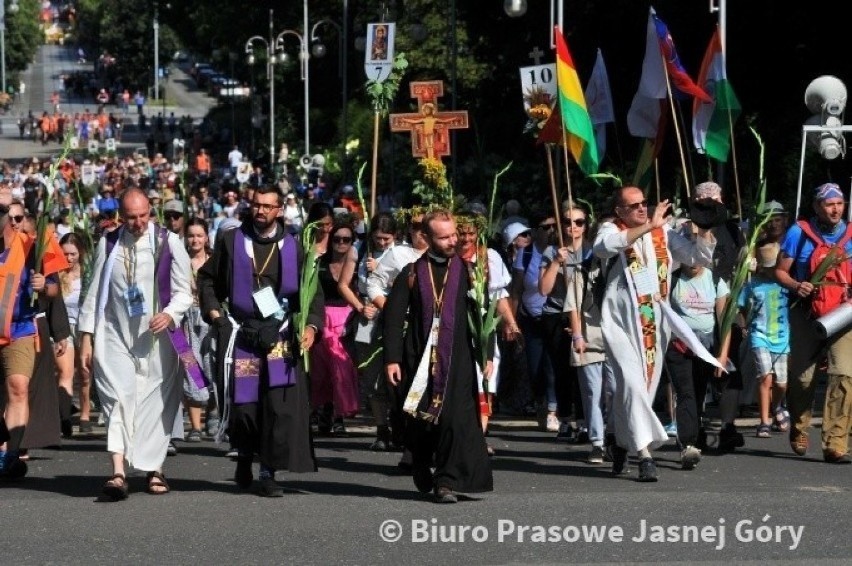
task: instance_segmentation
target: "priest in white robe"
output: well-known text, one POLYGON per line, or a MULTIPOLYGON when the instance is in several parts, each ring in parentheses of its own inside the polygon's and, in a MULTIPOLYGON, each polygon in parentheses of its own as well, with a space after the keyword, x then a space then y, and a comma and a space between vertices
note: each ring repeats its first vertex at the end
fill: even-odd
POLYGON ((639 457, 639 481, 657 481, 656 465, 649 452, 667 442, 668 437, 652 406, 659 382, 671 332, 667 318, 674 315, 668 305, 673 263, 711 265, 715 239, 708 230, 700 229, 695 240, 688 239, 671 230, 667 219, 671 206, 666 199, 655 207, 653 216, 649 218, 647 201, 639 187, 623 187, 616 194, 616 221, 603 223, 595 239, 593 250, 596 256, 605 260, 606 288, 602 305, 602 329, 606 352, 615 376, 616 390, 613 397, 611 422, 615 433, 615 444, 610 444, 613 458, 613 472, 619 474, 624 472, 628 450, 639 457))
POLYGON ((168 331, 179 327, 184 313, 192 304, 190 261, 178 236, 160 228, 150 221, 150 205, 146 195, 138 189, 130 189, 122 196, 120 209, 124 223, 115 234, 106 234, 98 244, 92 278, 78 321, 79 330, 82 334, 81 357, 83 370, 93 374, 104 412, 107 430, 107 449, 112 455, 113 476, 104 485, 104 494, 115 501, 128 496, 124 460, 133 468, 148 472, 148 492, 156 494, 166 493, 170 490, 161 472, 182 390, 180 361, 168 331))

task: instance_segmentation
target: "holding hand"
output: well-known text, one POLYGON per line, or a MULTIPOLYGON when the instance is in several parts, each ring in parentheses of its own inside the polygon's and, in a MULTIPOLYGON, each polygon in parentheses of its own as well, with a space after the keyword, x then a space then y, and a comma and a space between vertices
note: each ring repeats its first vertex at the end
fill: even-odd
POLYGON ((45 289, 46 284, 46 280, 44 275, 39 273, 35 273, 35 270, 30 270, 31 280, 31 287, 34 292, 40 292, 45 289))

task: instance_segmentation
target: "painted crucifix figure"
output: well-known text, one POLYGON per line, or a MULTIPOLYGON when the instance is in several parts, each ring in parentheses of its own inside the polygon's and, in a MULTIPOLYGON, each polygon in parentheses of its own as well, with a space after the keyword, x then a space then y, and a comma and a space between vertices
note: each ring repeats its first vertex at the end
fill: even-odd
POLYGON ((443 81, 422 81, 410 83, 411 96, 418 101, 418 113, 412 113, 390 114, 391 131, 396 132, 408 131, 412 133, 412 156, 422 158, 435 159, 450 155, 449 130, 454 129, 468 129, 468 115, 466 111, 454 111, 442 112, 437 110, 437 98, 443 95, 443 81))

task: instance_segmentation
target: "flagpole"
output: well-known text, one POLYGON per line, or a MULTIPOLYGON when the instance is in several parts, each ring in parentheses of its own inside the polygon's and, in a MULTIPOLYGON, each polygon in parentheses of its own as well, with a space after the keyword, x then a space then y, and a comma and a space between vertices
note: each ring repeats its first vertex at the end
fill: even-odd
POLYGON ((552 144, 547 143, 545 146, 548 164, 548 168, 551 191, 552 201, 554 209, 556 223, 556 227, 558 236, 559 248, 564 247, 564 242, 561 227, 561 214, 559 210, 555 175, 554 172, 554 164, 551 151, 552 144))
POLYGON ((691 199, 691 195, 690 188, 691 184, 688 175, 685 154, 684 156, 683 144, 675 108, 670 81, 670 78, 664 60, 663 62, 663 68, 666 84, 667 95, 672 113, 680 158, 682 164, 687 200, 691 199))
POLYGON ((657 197, 657 203, 661 202, 661 187, 659 167, 659 163, 658 158, 654 158, 654 164, 655 178, 657 197))
POLYGON ((736 155, 735 143, 733 129, 733 121, 731 118, 731 113, 729 108, 728 110, 729 122, 728 120, 731 149, 731 153, 734 177, 738 214, 741 222, 743 220, 741 191, 738 173, 738 167, 736 155))
MULTIPOLYGON (((691 154, 688 149, 688 145, 688 142, 684 141, 684 144, 687 148, 684 152, 686 156, 688 169, 688 178, 690 181, 690 185, 693 186, 695 177, 693 164, 691 154)), ((677 114, 675 120, 679 122, 684 132, 687 132, 685 121, 683 114, 681 100, 676 102, 677 114)))

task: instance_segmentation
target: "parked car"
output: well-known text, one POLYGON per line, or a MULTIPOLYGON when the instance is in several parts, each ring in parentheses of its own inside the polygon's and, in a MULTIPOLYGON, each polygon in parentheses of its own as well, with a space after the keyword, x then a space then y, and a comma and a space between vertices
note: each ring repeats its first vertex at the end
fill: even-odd
POLYGON ((250 92, 250 88, 242 85, 242 84, 239 80, 232 78, 228 78, 218 86, 216 96, 220 101, 249 96, 250 92))
POLYGON ((227 78, 224 74, 220 73, 216 73, 207 78, 206 89, 208 95, 212 97, 217 96, 217 90, 219 85, 227 78))
POLYGON ((201 62, 197 62, 190 68, 189 73, 197 83, 199 74, 202 70, 207 69, 212 69, 212 65, 208 63, 201 62))
POLYGON ((211 67, 205 67, 198 71, 196 78, 196 83, 198 88, 206 90, 209 81, 213 76, 219 74, 211 67))

